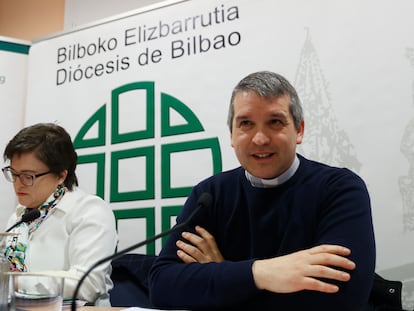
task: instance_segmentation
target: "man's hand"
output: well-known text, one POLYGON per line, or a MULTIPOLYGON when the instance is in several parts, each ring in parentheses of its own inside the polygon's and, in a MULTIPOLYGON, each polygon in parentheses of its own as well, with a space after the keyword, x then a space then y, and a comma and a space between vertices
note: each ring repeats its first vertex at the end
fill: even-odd
POLYGON ((350 280, 350 274, 336 269, 355 270, 355 263, 345 257, 350 254, 350 249, 336 245, 321 245, 315 247, 283 256, 261 260, 256 260, 253 264, 252 269, 255 282, 258 288, 278 293, 289 293, 304 290, 310 290, 328 293, 334 293, 339 290, 338 286, 327 282, 326 279, 335 280, 345 282, 350 280))
POLYGON ((205 229, 199 226, 196 226, 195 229, 198 234, 194 234, 189 232, 183 232, 182 237, 190 243, 187 243, 181 240, 177 240, 176 244, 179 249, 177 252, 178 257, 185 263, 197 262, 201 263, 214 262, 218 262, 225 261, 219 249, 213 236, 205 229))
MULTIPOLYGON (((350 280, 350 273, 341 270, 354 270, 356 266, 354 262, 345 257, 351 253, 348 248, 337 245, 320 245, 315 247, 283 256, 260 260, 256 260, 253 264, 252 269, 255 282, 258 288, 278 293, 289 293, 304 290, 310 290, 328 293, 334 293, 339 290, 338 286, 325 280, 333 280, 345 282, 350 280)), ((179 240, 175 243, 179 249, 177 252, 178 257, 185 263, 197 262, 201 263, 225 261, 219 249, 213 236, 206 230, 200 226, 196 226, 197 235, 189 232, 183 232, 181 236, 190 243, 179 240)))

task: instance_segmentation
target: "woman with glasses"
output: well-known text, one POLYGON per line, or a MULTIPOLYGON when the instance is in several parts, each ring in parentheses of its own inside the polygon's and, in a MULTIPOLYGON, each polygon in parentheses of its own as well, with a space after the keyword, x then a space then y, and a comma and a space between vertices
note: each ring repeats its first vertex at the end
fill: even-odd
MULTIPOLYGON (((41 216, 28 223, 22 223, 13 228, 13 232, 19 232, 17 240, 12 241, 6 247, 5 253, 10 262, 11 270, 24 271, 65 271, 81 277, 90 266, 98 260, 114 253, 117 241, 115 219, 109 204, 97 196, 86 193, 79 189, 76 173, 77 156, 69 134, 61 126, 51 123, 40 123, 22 129, 7 145, 4 152, 4 160, 10 164, 2 169, 5 178, 13 184, 18 203, 15 213, 9 218, 8 227, 19 222, 23 214, 38 208, 41 216)), ((77 298, 96 305, 109 306, 109 291, 113 286, 110 278, 111 268, 109 263, 100 265, 89 274, 80 288, 77 298)), ((72 298, 77 281, 65 279, 65 297, 72 298)))

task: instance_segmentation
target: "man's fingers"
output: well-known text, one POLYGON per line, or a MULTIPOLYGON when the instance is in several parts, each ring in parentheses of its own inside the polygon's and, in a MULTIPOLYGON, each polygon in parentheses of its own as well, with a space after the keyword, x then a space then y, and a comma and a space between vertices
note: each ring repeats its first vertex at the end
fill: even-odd
POLYGON ((310 265, 306 274, 307 275, 313 278, 320 278, 336 280, 345 282, 350 280, 351 277, 349 273, 344 271, 338 270, 334 268, 328 266, 322 265, 310 265))
POLYGON ((306 278, 303 284, 303 289, 317 291, 327 293, 335 293, 339 291, 339 287, 337 285, 328 283, 314 278, 310 277, 306 278))
POLYGON ((182 235, 183 238, 194 245, 198 246, 203 240, 204 239, 196 234, 188 232, 183 232, 182 235))
POLYGON ((337 254, 342 256, 346 256, 350 254, 351 253, 350 249, 347 248, 339 245, 335 245, 323 244, 311 248, 308 250, 310 254, 325 253, 337 254))
POLYGON ((184 252, 190 256, 194 258, 196 258, 197 254, 201 253, 200 252, 197 247, 195 247, 191 245, 180 240, 179 239, 176 243, 176 246, 184 252))
POLYGON ((196 232, 203 238, 207 240, 214 240, 213 236, 205 229, 202 227, 197 225, 195 228, 196 232))
POLYGON ((196 226, 196 233, 186 232, 182 232, 182 236, 184 240, 180 240, 176 242, 177 247, 191 257, 196 261, 201 263, 214 262, 220 262, 224 260, 224 259, 219 249, 213 236, 206 230, 200 226, 196 226))
POLYGON ((310 255, 311 261, 308 263, 316 265, 333 266, 343 268, 348 270, 352 270, 356 267, 355 263, 348 258, 343 256, 347 256, 350 254, 350 250, 345 247, 334 245, 320 245, 307 250, 310 255))
POLYGON ((177 255, 184 263, 188 263, 197 262, 194 258, 188 255, 188 254, 181 250, 177 250, 177 255))
POLYGON ((354 270, 356 266, 354 262, 347 258, 342 256, 328 253, 323 253, 321 254, 316 254, 311 256, 309 262, 309 264, 317 266, 319 265, 328 266, 332 266, 342 268, 348 270, 354 270))
POLYGON ((182 233, 182 237, 196 247, 197 247, 200 252, 204 254, 208 254, 213 251, 211 250, 217 248, 215 241, 212 235, 210 234, 204 229, 198 226, 197 226, 200 232, 196 232, 200 234, 200 236, 196 234, 188 232, 184 232, 182 233))

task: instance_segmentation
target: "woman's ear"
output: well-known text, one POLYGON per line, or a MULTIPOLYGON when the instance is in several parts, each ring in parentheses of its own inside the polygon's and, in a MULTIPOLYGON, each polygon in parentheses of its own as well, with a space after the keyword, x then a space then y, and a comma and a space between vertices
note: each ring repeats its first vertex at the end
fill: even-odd
POLYGON ((63 170, 65 171, 62 171, 59 177, 59 184, 63 184, 65 182, 68 172, 68 170, 63 170))

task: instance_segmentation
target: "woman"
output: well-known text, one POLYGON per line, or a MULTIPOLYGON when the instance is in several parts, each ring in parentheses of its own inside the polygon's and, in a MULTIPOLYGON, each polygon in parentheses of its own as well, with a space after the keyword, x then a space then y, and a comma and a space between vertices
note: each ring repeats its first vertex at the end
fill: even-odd
MULTIPOLYGON (((12 232, 19 232, 18 241, 6 248, 6 255, 11 263, 12 270, 25 271, 43 271, 47 270, 64 271, 81 277, 90 266, 100 259, 114 253, 117 241, 115 219, 109 204, 97 196, 85 193, 78 188, 78 181, 75 173, 77 158, 70 136, 61 126, 51 123, 40 123, 22 129, 7 145, 4 152, 4 160, 11 163, 2 169, 7 180, 12 182, 19 203, 14 214, 9 218, 8 227, 19 221, 24 213, 37 208, 40 212, 40 217, 28 223, 22 223, 14 228, 12 232)), ((80 288, 77 298, 96 305, 110 306, 109 291, 113 286, 110 276, 112 266, 108 263, 99 266, 90 273, 80 288)), ((68 298, 72 297, 78 281, 66 279, 64 296, 68 298)))

